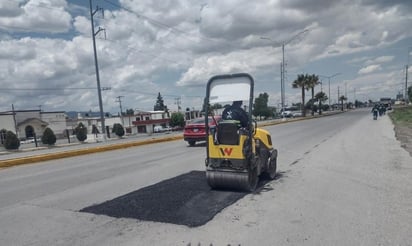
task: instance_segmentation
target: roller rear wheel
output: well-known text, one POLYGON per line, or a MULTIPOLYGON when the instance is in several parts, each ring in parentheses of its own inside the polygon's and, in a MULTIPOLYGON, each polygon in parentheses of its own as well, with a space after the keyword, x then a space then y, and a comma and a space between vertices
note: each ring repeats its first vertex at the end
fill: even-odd
POLYGON ((268 160, 267 169, 265 173, 268 179, 272 180, 275 179, 276 175, 277 167, 277 150, 273 150, 271 154, 271 155, 268 160))

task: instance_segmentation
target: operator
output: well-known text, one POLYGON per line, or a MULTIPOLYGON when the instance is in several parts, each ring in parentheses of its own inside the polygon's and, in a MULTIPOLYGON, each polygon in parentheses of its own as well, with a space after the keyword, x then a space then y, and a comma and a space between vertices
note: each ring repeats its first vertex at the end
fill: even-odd
POLYGON ((232 120, 239 121, 241 126, 244 127, 248 127, 249 118, 246 112, 241 108, 242 105, 242 101, 233 101, 232 105, 228 107, 223 111, 222 115, 222 119, 225 120, 232 120))

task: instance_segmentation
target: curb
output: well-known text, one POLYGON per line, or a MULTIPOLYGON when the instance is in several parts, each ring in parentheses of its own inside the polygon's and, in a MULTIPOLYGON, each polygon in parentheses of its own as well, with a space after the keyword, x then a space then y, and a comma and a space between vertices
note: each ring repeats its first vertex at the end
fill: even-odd
MULTIPOLYGON (((108 151, 127 148, 145 145, 158 143, 162 142, 179 140, 183 139, 183 135, 175 136, 159 138, 155 138, 147 140, 136 141, 130 142, 125 143, 113 144, 76 150, 63 151, 54 153, 43 154, 26 157, 16 158, 12 159, 0 160, 0 169, 19 165, 30 164, 38 162, 77 156, 108 151)), ((307 120, 339 114, 344 112, 339 111, 333 113, 322 115, 302 117, 290 119, 287 119, 283 121, 275 121, 259 124, 257 125, 260 127, 282 124, 299 121, 307 120)))
POLYGON ((28 164, 45 161, 64 158, 95 153, 107 151, 127 148, 144 145, 152 144, 161 142, 172 141, 183 139, 183 136, 172 136, 174 137, 169 137, 152 139, 139 141, 107 145, 76 150, 64 151, 53 153, 43 154, 39 155, 35 155, 27 157, 16 158, 12 159, 0 160, 0 168, 5 168, 19 165, 28 164))

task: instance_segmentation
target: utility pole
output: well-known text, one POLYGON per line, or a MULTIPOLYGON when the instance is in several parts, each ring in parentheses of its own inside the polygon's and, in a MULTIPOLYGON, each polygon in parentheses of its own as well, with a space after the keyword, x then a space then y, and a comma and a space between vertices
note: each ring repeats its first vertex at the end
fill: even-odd
POLYGON ((175 103, 178 107, 178 112, 180 112, 181 106, 180 107, 181 103, 181 97, 177 97, 176 99, 175 97, 175 103))
POLYGON ((282 56, 281 69, 282 67, 281 74, 281 95, 282 111, 284 111, 285 105, 285 71, 285 54, 284 50, 285 44, 284 42, 282 45, 282 56))
POLYGON ((354 88, 354 102, 356 108, 356 88, 354 88))
POLYGON ((345 82, 345 98, 347 98, 347 82, 345 82))
POLYGON ((331 99, 330 88, 330 82, 331 78, 332 78, 341 74, 342 73, 336 73, 330 76, 320 75, 318 76, 328 78, 328 98, 329 108, 331 108, 331 104, 330 97, 331 99))
POLYGON ((16 114, 13 103, 12 105, 12 109, 13 117, 15 132, 17 136, 18 138, 19 136, 19 134, 17 129, 16 114))
POLYGON ((122 105, 121 97, 122 98, 125 96, 118 96, 115 98, 117 98, 116 102, 119 102, 120 110, 120 117, 122 125, 122 126, 124 125, 123 120, 122 105))
POLYGON ((339 104, 340 96, 340 87, 338 85, 338 102, 339 104))
POLYGON ((103 138, 105 142, 106 140, 106 136, 105 121, 103 108, 101 91, 100 80, 98 63, 96 47, 95 37, 100 31, 104 31, 104 29, 100 27, 98 29, 95 33, 94 22, 93 18, 97 11, 102 10, 102 9, 97 7, 93 12, 92 7, 92 0, 89 0, 90 6, 91 27, 93 44, 94 58, 95 64, 96 76, 98 95, 99 103, 100 115, 102 130, 103 138))
POLYGON ((407 63, 406 67, 406 71, 405 82, 405 101, 406 105, 408 102, 408 98, 409 100, 408 95, 408 67, 409 67, 407 63))
POLYGON ((408 95, 408 71, 410 59, 410 55, 411 49, 412 47, 408 47, 408 55, 406 68, 405 85, 405 103, 407 104, 409 100, 408 95))
MULTIPOLYGON (((281 43, 282 51, 281 73, 281 107, 283 112, 285 105, 285 65, 286 67, 285 60, 285 46, 291 42, 295 39, 300 35, 304 33, 309 31, 309 29, 306 29, 298 33, 288 40, 281 43)), ((264 39, 269 40, 273 42, 273 41, 275 41, 268 37, 260 37, 260 39, 264 39)))

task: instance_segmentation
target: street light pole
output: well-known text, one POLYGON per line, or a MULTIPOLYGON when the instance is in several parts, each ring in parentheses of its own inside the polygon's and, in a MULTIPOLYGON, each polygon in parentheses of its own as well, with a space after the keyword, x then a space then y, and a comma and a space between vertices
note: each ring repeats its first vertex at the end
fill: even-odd
POLYGON ((330 94, 330 79, 341 74, 342 73, 337 73, 330 76, 320 75, 319 76, 323 77, 328 78, 328 96, 329 110, 331 107, 330 102, 331 104, 330 99, 331 95, 330 94))
POLYGON ((285 57, 284 50, 285 44, 282 44, 282 64, 281 69, 282 67, 281 74, 281 107, 283 113, 285 106, 285 85, 284 81, 285 77, 285 57))
POLYGON ((406 105, 408 102, 408 98, 409 100, 408 95, 408 71, 410 59, 409 60, 410 56, 410 52, 412 47, 408 47, 408 61, 406 66, 406 70, 405 85, 405 101, 406 105))

